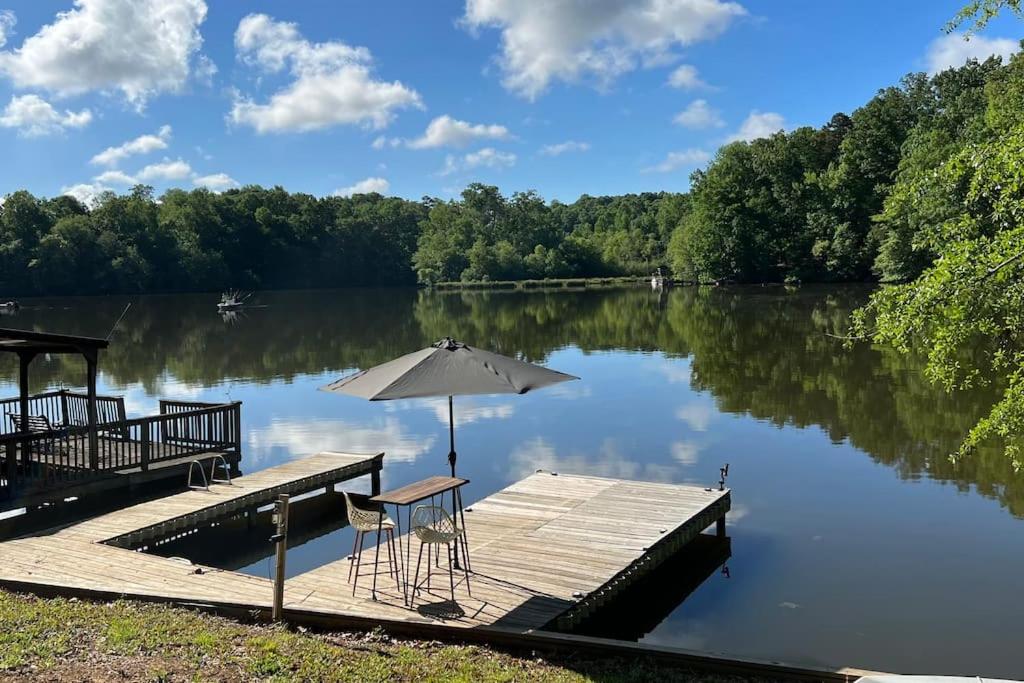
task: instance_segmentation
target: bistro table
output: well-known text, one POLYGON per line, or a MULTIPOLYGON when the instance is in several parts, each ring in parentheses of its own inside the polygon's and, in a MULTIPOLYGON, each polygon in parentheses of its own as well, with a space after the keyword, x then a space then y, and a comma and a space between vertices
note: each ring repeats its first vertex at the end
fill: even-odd
MULTIPOLYGON (((389 504, 396 506, 396 518, 398 542, 398 554, 401 558, 403 542, 401 519, 401 507, 407 507, 407 531, 410 538, 404 542, 405 550, 405 561, 399 564, 403 579, 402 587, 405 604, 409 605, 412 598, 408 589, 409 579, 409 566, 411 562, 411 520, 413 504, 441 495, 441 507, 444 508, 444 494, 451 492, 453 519, 457 519, 459 526, 463 531, 461 540, 466 567, 470 569, 468 546, 465 530, 465 522, 461 491, 461 487, 470 482, 466 479, 446 476, 433 476, 371 497, 370 501, 385 506, 389 504)), ((372 598, 376 600, 376 586, 377 572, 375 568, 373 581, 372 598)), ((455 556, 454 567, 459 568, 458 549, 458 540, 455 547, 455 556)), ((379 558, 380 544, 378 543, 375 556, 375 567, 379 558)), ((384 515, 382 514, 378 526, 378 540, 379 538, 384 515)))

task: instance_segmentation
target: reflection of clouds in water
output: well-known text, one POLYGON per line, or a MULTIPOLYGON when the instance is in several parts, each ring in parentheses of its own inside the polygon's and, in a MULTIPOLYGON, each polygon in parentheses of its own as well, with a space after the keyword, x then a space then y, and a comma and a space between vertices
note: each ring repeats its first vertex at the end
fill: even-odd
POLYGON ((183 382, 166 373, 157 380, 156 387, 152 392, 147 390, 144 385, 140 383, 118 386, 106 386, 100 392, 108 395, 123 396, 128 417, 137 416, 154 415, 159 413, 159 399, 186 401, 204 400, 211 402, 229 402, 227 397, 204 395, 204 389, 202 385, 183 382))
POLYGON ((514 479, 520 479, 540 469, 569 474, 579 474, 595 476, 663 482, 675 481, 676 467, 653 463, 639 463, 623 457, 612 439, 605 440, 596 456, 575 453, 567 455, 559 455, 550 443, 542 437, 536 437, 521 444, 509 454, 509 476, 514 479))
MULTIPOLYGON (((515 413, 515 406, 510 402, 492 404, 480 403, 477 399, 468 397, 456 397, 454 401, 454 421, 456 426, 471 424, 482 420, 497 419, 507 419, 515 413)), ((424 409, 433 411, 439 423, 447 426, 449 422, 448 401, 446 397, 391 401, 385 402, 385 411, 390 412, 413 409, 418 410, 424 409)))
POLYGON ((733 503, 731 508, 726 517, 727 526, 734 526, 741 520, 748 516, 750 511, 747 506, 740 504, 733 503))
POLYGON ((248 451, 244 456, 250 470, 253 464, 261 464, 275 448, 283 448, 293 459, 324 451, 334 451, 360 453, 370 453, 385 452, 385 462, 410 462, 430 449, 435 442, 436 436, 419 437, 407 434, 399 421, 392 416, 379 421, 373 426, 357 425, 342 419, 318 419, 300 420, 274 419, 269 426, 248 431, 248 451))
POLYGON ((697 443, 686 441, 676 441, 671 446, 671 452, 672 456, 676 461, 685 466, 691 466, 696 465, 699 459, 698 454, 701 447, 697 443))
POLYGON ((577 381, 567 382, 557 384, 545 389, 545 395, 563 399, 574 400, 592 397, 592 387, 584 382, 577 381))
POLYGON ((643 638, 641 642, 647 645, 659 645, 691 650, 708 651, 709 635, 711 628, 707 623, 693 619, 683 619, 671 618, 660 625, 655 632, 643 638))
POLYGON ((675 414, 678 419, 684 422, 688 425, 695 431, 702 432, 707 431, 712 420, 716 417, 717 413, 716 409, 708 403, 704 402, 694 402, 679 407, 675 414))
POLYGON ((657 369, 665 378, 670 383, 690 383, 692 376, 691 364, 689 359, 672 359, 662 358, 657 365, 657 369))

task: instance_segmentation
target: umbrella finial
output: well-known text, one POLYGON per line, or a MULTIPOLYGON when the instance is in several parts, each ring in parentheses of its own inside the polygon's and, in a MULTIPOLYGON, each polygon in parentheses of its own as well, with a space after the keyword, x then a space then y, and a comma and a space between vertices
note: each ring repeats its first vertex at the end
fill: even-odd
POLYGON ((446 337, 434 345, 437 348, 450 351, 453 351, 463 346, 465 346, 451 337, 446 337))

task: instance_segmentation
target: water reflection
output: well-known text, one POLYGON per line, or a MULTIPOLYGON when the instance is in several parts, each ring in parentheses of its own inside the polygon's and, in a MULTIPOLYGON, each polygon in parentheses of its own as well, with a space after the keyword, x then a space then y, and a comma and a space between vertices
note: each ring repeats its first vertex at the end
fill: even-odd
MULTIPOLYGON (((866 299, 867 288, 681 288, 662 293, 641 289, 567 292, 442 293, 408 290, 260 293, 256 307, 227 324, 215 311, 216 295, 138 298, 101 361, 101 392, 125 393, 138 412, 149 412, 157 395, 243 401, 244 470, 251 471, 318 450, 385 450, 384 488, 447 472, 446 404, 438 401, 369 402, 319 393, 316 388, 355 368, 373 366, 449 335, 581 376, 583 380, 526 396, 458 398, 460 473, 470 479, 465 499, 478 500, 538 469, 648 480, 715 484, 720 466, 731 462, 735 507, 729 517, 733 579, 713 575, 679 606, 668 592, 643 598, 644 613, 663 619, 646 640, 805 663, 846 664, 885 669, 1004 675, 1019 673, 1019 600, 1013 600, 1024 555, 1024 479, 994 447, 956 465, 946 457, 995 397, 985 390, 949 397, 924 381, 919 361, 864 344, 849 349, 824 333, 844 333, 849 312, 866 299)), ((32 300, 9 324, 104 336, 128 299, 32 300)), ((344 556, 353 542, 334 509, 326 510, 327 529, 289 553, 289 570, 304 571, 344 556)), ((86 371, 65 357, 33 363, 34 386, 80 382, 86 371)), ((260 528, 244 571, 265 575, 266 528, 260 528)), ((10 394, 16 370, 7 357, 0 360, 0 389, 10 394)), ((211 543, 211 553, 229 548, 223 541, 211 543)))
MULTIPOLYGON (((851 310, 866 300, 867 288, 848 287, 787 290, 779 288, 683 288, 660 294, 642 289, 569 292, 493 292, 443 293, 409 290, 356 290, 258 294, 254 306, 225 324, 209 294, 138 298, 101 361, 107 384, 141 396, 197 397, 204 388, 219 387, 229 396, 232 382, 264 384, 367 367, 422 347, 442 336, 453 335, 502 353, 541 363, 559 349, 574 347, 588 353, 612 350, 651 353, 651 366, 667 380, 704 393, 677 408, 676 416, 693 430, 702 433, 722 413, 747 414, 780 426, 821 426, 835 443, 847 441, 906 478, 931 477, 996 498, 1016 516, 1024 515, 1024 476, 1016 473, 997 448, 981 449, 976 457, 954 465, 946 457, 993 399, 991 391, 947 396, 922 377, 919 362, 867 344, 848 348, 824 333, 843 333, 851 310)), ((104 336, 129 299, 112 297, 99 299, 29 300, 14 321, 19 326, 104 336)), ((49 357, 33 364, 34 387, 76 382, 85 372, 74 357, 49 357)), ((461 422, 510 418, 517 408, 510 402, 480 404, 468 398, 458 412, 461 422)), ((385 443, 398 445, 397 457, 415 457, 416 446, 384 424, 385 443)), ((409 405, 390 404, 384 411, 434 409, 440 422, 446 422, 446 406, 425 401, 409 405)), ((588 399, 592 386, 582 383, 550 392, 570 400, 588 399)), ((692 462, 700 448, 691 439, 673 448, 679 462, 692 462)), ((16 371, 11 358, 0 358, 0 376, 13 381, 16 371)))

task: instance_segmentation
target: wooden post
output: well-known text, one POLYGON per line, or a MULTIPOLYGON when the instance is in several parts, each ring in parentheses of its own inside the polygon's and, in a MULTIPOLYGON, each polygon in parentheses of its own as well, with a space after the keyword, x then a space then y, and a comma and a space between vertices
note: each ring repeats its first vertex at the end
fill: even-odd
POLYGON ((381 494, 381 482, 380 478, 381 470, 381 466, 378 465, 371 473, 371 495, 374 496, 381 494))
POLYGON ((719 538, 726 538, 726 518, 724 514, 716 521, 716 536, 719 538))
POLYGON ((141 438, 140 447, 140 467, 143 472, 148 471, 151 454, 151 429, 152 423, 147 420, 140 425, 141 438))
POLYGON ((97 397, 96 393, 97 375, 98 353, 95 349, 90 349, 83 353, 87 366, 87 413, 89 456, 89 466, 92 471, 97 472, 100 466, 99 457, 99 448, 97 426, 97 397))
POLYGON ((59 393, 61 410, 61 419, 63 426, 67 427, 71 425, 70 415, 69 411, 68 394, 66 389, 61 389, 59 393))
POLYGON ((29 414, 29 366, 36 354, 29 352, 19 352, 19 401, 20 421, 19 430, 27 436, 22 442, 21 449, 22 463, 27 469, 31 464, 31 440, 27 437, 29 430, 28 422, 29 414))
POLYGON ((287 542, 289 494, 280 494, 272 518, 276 525, 275 534, 272 538, 276 545, 276 565, 274 579, 274 586, 272 617, 273 621, 280 621, 283 617, 283 608, 287 542))

